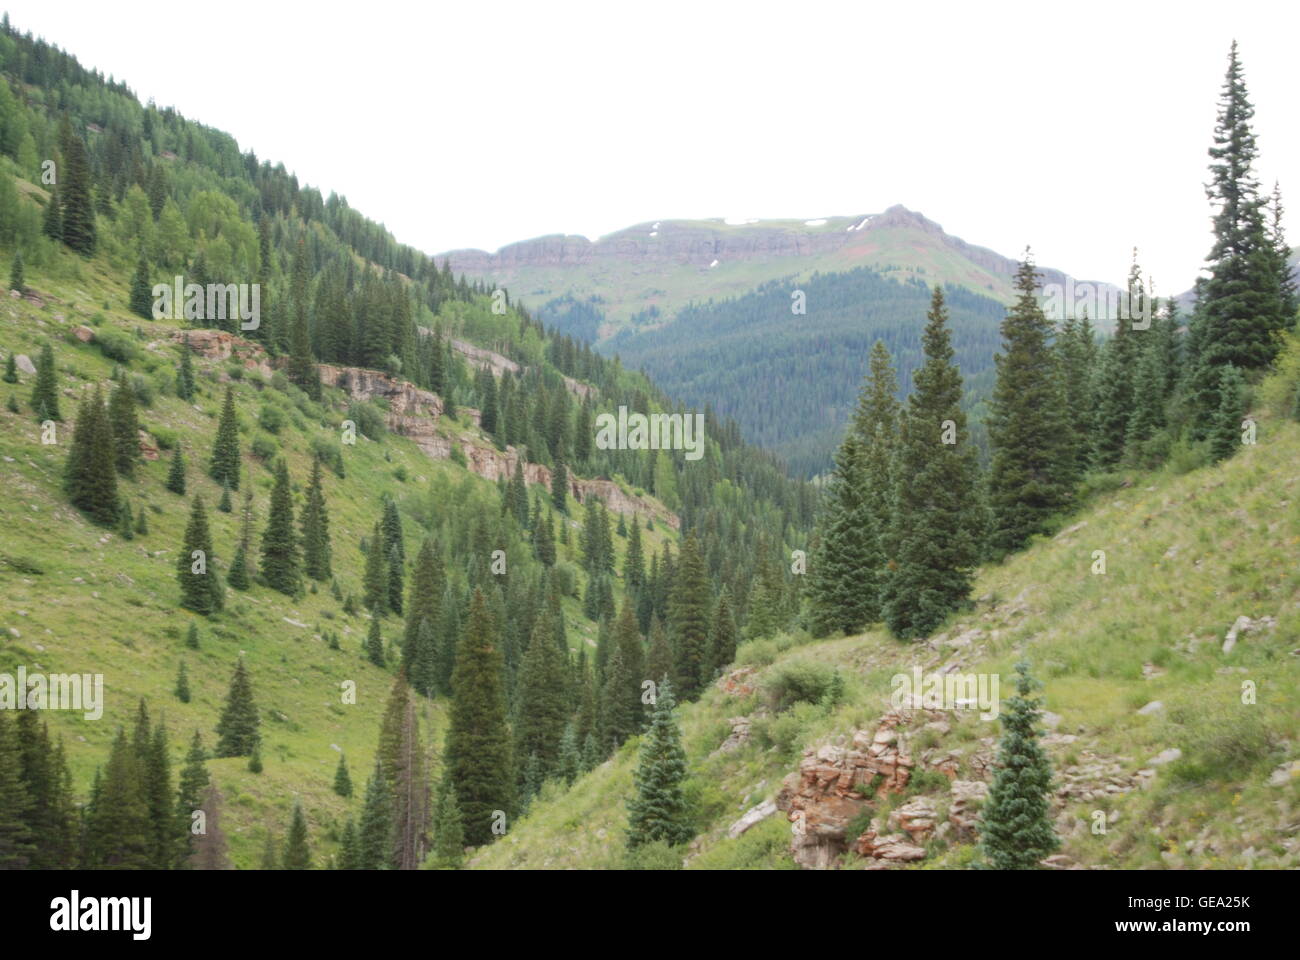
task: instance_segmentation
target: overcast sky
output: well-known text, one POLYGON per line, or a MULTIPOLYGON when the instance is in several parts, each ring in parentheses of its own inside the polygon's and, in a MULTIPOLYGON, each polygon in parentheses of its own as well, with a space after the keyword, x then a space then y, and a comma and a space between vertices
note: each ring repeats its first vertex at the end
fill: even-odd
POLYGON ((0 0, 14 22, 128 84, 140 96, 230 133, 260 157, 282 162, 304 182, 345 195, 353 206, 425 252, 505 244, 553 232, 599 236, 635 223, 681 217, 816 217, 876 212, 897 202, 922 212, 962 238, 1012 256, 1031 243, 1039 261, 1087 278, 1121 281, 1134 244, 1162 294, 1188 287, 1209 248, 1209 210, 1203 191, 1210 138, 1230 39, 1238 39, 1255 110, 1265 184, 1278 177, 1300 211, 1300 127, 1295 121, 1296 8, 1284 3, 962 3, 672 2, 389 3, 130 3, 0 0))

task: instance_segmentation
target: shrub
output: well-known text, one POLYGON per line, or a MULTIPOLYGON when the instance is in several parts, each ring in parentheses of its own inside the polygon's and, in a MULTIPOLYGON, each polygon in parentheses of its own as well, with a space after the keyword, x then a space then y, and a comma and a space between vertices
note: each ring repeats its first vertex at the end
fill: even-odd
POLYGON ((152 427, 148 430, 154 438, 160 450, 167 451, 174 449, 178 440, 178 432, 170 428, 162 427, 152 427))
POLYGON ((136 397, 137 404, 142 408, 151 407, 156 397, 155 384, 151 380, 139 374, 133 374, 130 378, 130 385, 136 397))
POLYGON ((450 460, 462 468, 467 467, 467 460, 463 452, 458 445, 452 444, 450 448, 450 460))
POLYGON ((135 341, 129 335, 110 328, 96 333, 95 342, 101 352, 105 357, 118 363, 129 364, 139 356, 139 348, 135 341))
POLYGON ((250 448, 252 454, 265 462, 270 460, 277 455, 279 448, 277 443, 269 434, 259 433, 253 438, 250 448))
POLYGON ((277 370, 272 375, 270 383, 272 388, 281 392, 287 392, 291 386, 287 376, 282 370, 277 370))
POLYGON ((561 596, 578 597, 578 583, 577 572, 573 565, 562 560, 554 566, 553 571, 558 589, 561 596))
POLYGON ((373 404, 364 402, 353 402, 348 409, 348 419, 352 420, 363 435, 372 440, 381 440, 386 434, 386 428, 384 416, 373 404))
POLYGON ((345 471, 343 457, 339 443, 320 435, 316 435, 311 438, 310 447, 313 453, 320 457, 321 461, 340 478, 345 477, 345 471))
POLYGON ((1212 707, 1201 700, 1178 705, 1170 709, 1167 722, 1170 738, 1183 750, 1183 756, 1168 767, 1171 777, 1182 782, 1192 784, 1236 779, 1269 758, 1276 739, 1273 732, 1261 717, 1258 708, 1212 707))
POLYGON ((826 665, 807 660, 793 660, 772 671, 763 681, 763 692, 770 708, 779 713, 798 703, 818 703, 832 686, 833 670, 826 665))
POLYGON ((227 367, 227 374, 230 380, 235 381, 242 381, 244 374, 244 367, 240 363, 232 361, 227 367))
POLYGON ((399 465, 393 472, 393 476, 400 482, 405 483, 408 478, 408 472, 405 465, 399 465))
POLYGON ((287 421, 284 413, 276 406, 270 403, 264 403, 261 407, 258 422, 261 427, 270 433, 278 435, 287 421))

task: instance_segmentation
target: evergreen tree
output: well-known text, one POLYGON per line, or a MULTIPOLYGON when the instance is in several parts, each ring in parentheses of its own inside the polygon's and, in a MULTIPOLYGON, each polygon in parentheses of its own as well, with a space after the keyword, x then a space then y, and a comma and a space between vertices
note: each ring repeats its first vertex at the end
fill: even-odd
POLYGON ((1032 535, 1046 531, 1049 518, 1068 504, 1070 491, 1063 482, 1066 447, 1059 392, 1049 345, 1050 327, 1036 299, 1037 273, 1028 254, 1017 272, 1016 285, 1019 295, 1001 325, 1004 352, 995 357, 997 380, 991 403, 989 434, 993 453, 989 478, 989 498, 991 515, 990 548, 999 554, 1021 549, 1032 535))
POLYGON ((174 448, 169 470, 168 477, 165 485, 168 490, 182 496, 186 494, 186 478, 184 461, 181 449, 179 445, 174 448))
MULTIPOLYGON (((210 785, 210 776, 205 764, 207 757, 199 731, 195 730, 179 778, 175 817, 181 834, 185 839, 179 852, 179 861, 184 861, 192 855, 196 847, 195 835, 192 829, 194 812, 203 809, 204 800, 210 785)), ((210 819, 210 811, 204 809, 205 819, 210 819)))
POLYGON ((61 205, 57 186, 53 186, 42 216, 42 234, 55 242, 62 242, 62 224, 61 205))
POLYGON ((229 688, 222 714, 215 730, 219 736, 215 756, 220 757, 248 756, 260 742, 259 726, 260 722, 258 710, 254 701, 250 679, 241 656, 237 662, 229 688))
POLYGON ((624 560, 623 575, 626 586, 632 590, 639 590, 645 583, 645 562, 643 552, 639 521, 634 517, 634 521, 630 526, 628 533, 628 542, 624 560))
POLYGON ((496 627, 482 592, 475 590, 470 606, 467 623, 457 650, 452 685, 455 693, 450 712, 450 724, 447 736, 446 759, 463 818, 465 842, 474 847, 491 841, 493 821, 498 810, 508 817, 514 812, 514 787, 510 739, 506 721, 505 700, 501 682, 502 658, 498 647, 496 627))
POLYGON ((543 521, 539 520, 535 526, 533 535, 536 558, 546 567, 554 567, 556 560, 556 548, 553 530, 553 519, 549 512, 547 518, 543 521))
POLYGON ((673 633, 675 660, 674 678, 684 700, 696 698, 707 680, 705 676, 709 641, 709 616, 711 604, 707 574, 696 534, 692 529, 682 543, 671 603, 670 622, 673 633))
POLYGON ((141 536, 147 535, 149 530, 145 506, 142 502, 139 507, 135 528, 136 535, 141 536))
POLYGON ((960 404, 963 388, 960 372, 955 364, 942 288, 935 286, 923 338, 924 364, 913 376, 914 385, 900 428, 892 540, 898 550, 885 592, 885 621, 897 637, 925 637, 969 598, 972 573, 979 555, 971 520, 975 510, 977 464, 960 404))
POLYGON ((267 524, 262 536, 260 572, 267 585, 289 596, 296 596, 302 587, 298 545, 294 529, 293 506, 287 467, 282 458, 277 464, 275 480, 271 495, 267 524))
POLYGON ((366 654, 371 663, 381 668, 385 667, 384 646, 380 625, 381 615, 377 609, 372 609, 366 644, 366 654))
POLYGON ((1244 385, 1240 370, 1229 364, 1221 368, 1219 390, 1220 404, 1210 437, 1210 447, 1213 460, 1217 462, 1232 456, 1241 444, 1243 413, 1241 396, 1244 385))
POLYGON ((39 421, 50 420, 62 422, 59 404, 57 375, 53 350, 49 344, 44 343, 36 364, 36 375, 30 402, 31 408, 39 421))
POLYGON ((567 468, 562 458, 557 456, 551 480, 551 490, 552 502, 556 510, 563 515, 567 513, 568 483, 569 485, 567 468))
POLYGON ((149 819, 149 805, 144 792, 145 780, 137 752, 128 741, 125 731, 120 728, 111 749, 107 766, 86 816, 87 847, 83 855, 83 866, 90 869, 112 869, 135 870, 151 868, 151 829, 149 819))
POLYGON ((153 309, 152 286, 149 282, 149 270, 145 257, 142 251, 135 273, 132 278, 130 291, 129 308, 135 314, 145 319, 153 319, 153 309))
POLYGON ((353 788, 348 769, 345 756, 340 754, 339 763, 337 767, 333 787, 335 793, 340 796, 347 798, 353 796, 353 788))
MULTIPOLYGON (((25 794, 30 801, 25 821, 35 845, 31 851, 27 868, 34 870, 67 869, 76 865, 77 813, 72 794, 70 776, 61 740, 51 744, 47 724, 39 720, 40 712, 29 709, 17 711, 16 732, 20 763, 17 771, 25 794)), ((6 787, 0 784, 0 824, 7 822, 4 810, 14 810, 11 802, 6 801, 6 787)), ((0 851, 13 841, 2 839, 8 831, 0 826, 0 851)), ((4 748, 0 746, 0 762, 12 762, 4 759, 4 748)), ((0 869, 4 869, 5 853, 0 853, 0 869)))
POLYGON ((113 437, 115 467, 122 476, 131 477, 136 463, 140 460, 139 427, 137 416, 135 391, 123 376, 113 392, 108 407, 108 418, 113 437))
POLYGON ((279 854, 273 832, 269 828, 266 833, 264 846, 259 869, 266 871, 272 871, 280 869, 279 854))
POLYGON ((441 783, 437 805, 436 822, 437 826, 434 853, 436 862, 440 865, 449 868, 458 868, 463 858, 464 846, 463 821, 455 788, 449 777, 444 776, 441 783))
POLYGON ((196 496, 193 501, 180 553, 177 558, 177 577, 181 592, 181 607, 206 616, 221 608, 221 588, 214 566, 215 560, 206 514, 201 498, 196 496))
POLYGON ((5 383, 15 384, 19 383, 19 379, 16 366, 15 352, 11 350, 6 358, 5 369, 2 379, 5 383))
POLYGON ((343 870, 359 870, 359 840, 355 824, 351 816, 349 817, 340 836, 340 850, 336 869, 343 870))
POLYGON ((628 848, 632 850, 645 844, 661 841, 672 847, 688 843, 694 836, 691 814, 683 789, 687 773, 685 753, 681 745, 681 736, 674 713, 675 704, 670 683, 664 683, 659 689, 649 727, 642 743, 638 766, 634 776, 636 795, 629 803, 628 848))
POLYGON ((91 172, 83 140, 74 133, 71 125, 65 115, 60 131, 60 150, 63 162, 60 166, 61 238, 64 244, 83 256, 89 257, 94 251, 97 237, 92 192, 91 172))
POLYGON ((390 866, 392 823, 392 800, 380 761, 377 756, 375 769, 367 784, 358 833, 358 868, 364 870, 377 870, 386 869, 390 866))
POLYGON ((403 560, 395 545, 389 550, 387 560, 387 575, 386 580, 388 592, 387 605, 388 609, 401 617, 403 610, 403 595, 404 575, 403 560))
POLYGON ((812 626, 815 634, 826 635, 839 630, 852 635, 874 620, 879 611, 880 580, 883 568, 880 546, 881 540, 866 492, 868 487, 865 451, 858 433, 850 430, 836 455, 836 466, 830 480, 813 542, 809 588, 812 626))
POLYGON ((191 357, 191 351, 188 334, 186 334, 181 347, 181 354, 176 377, 176 393, 178 398, 187 401, 191 401, 195 395, 196 384, 191 357))
POLYGON ((191 694, 188 681, 185 662, 182 660, 179 667, 175 686, 174 690, 174 694, 179 701, 183 703, 189 703, 191 699, 191 694))
POLYGON ((316 456, 313 460, 312 472, 301 517, 303 564, 305 574, 313 580, 322 581, 328 580, 332 577, 331 560, 331 550, 328 512, 323 493, 320 458, 316 456))
POLYGON ((563 653, 554 642, 554 627, 547 612, 536 619, 520 669, 516 699, 515 743, 514 757, 537 757, 540 780, 544 780, 556 772, 568 709, 567 696, 567 665, 563 653))
POLYGON ((295 800, 282 860, 284 870, 311 870, 311 858, 308 840, 306 819, 299 801, 295 800))
POLYGON ((199 650, 199 637, 196 623, 191 622, 187 631, 186 638, 186 646, 191 649, 199 650))
POLYGON ((43 838, 33 838, 28 824, 29 814, 33 800, 21 776, 21 751, 16 722, 10 719, 8 710, 0 710, 0 870, 19 870, 27 867, 37 849, 35 841, 43 838))
POLYGON ((154 728, 147 744, 142 747, 141 760, 150 834, 150 855, 152 868, 160 870, 171 869, 175 864, 179 851, 173 816, 175 802, 170 772, 170 759, 165 725, 160 722, 154 728))
POLYGON ((1005 702, 1001 718, 1002 731, 998 751, 998 768, 980 817, 981 846, 988 865, 994 869, 1031 869, 1060 846, 1051 822, 1051 765, 1039 741, 1038 722, 1041 716, 1038 699, 1029 697, 1035 687, 1025 662, 1017 663, 1017 695, 1005 702))
POLYGON ((230 495, 230 489, 228 484, 223 482, 222 487, 222 494, 217 508, 220 512, 229 513, 232 511, 233 507, 230 495))
POLYGON ((9 284, 9 289, 22 293, 26 292, 23 260, 21 250, 16 250, 12 263, 9 284))
POLYGON ((289 380, 302 388, 312 400, 319 401, 321 396, 320 378, 311 352, 311 340, 308 319, 308 297, 309 267, 304 234, 299 234, 294 259, 291 283, 292 317, 290 336, 290 354, 287 372, 289 380))
POLYGON ((432 679, 423 672, 431 665, 435 650, 425 648, 434 642, 433 625, 439 622, 445 582, 445 573, 441 557, 432 538, 426 538, 416 558, 405 609, 405 624, 402 648, 402 667, 407 673, 417 691, 430 696, 432 679), (426 628, 425 632, 420 632, 423 624, 426 628))
POLYGON ((571 721, 566 723, 560 742, 556 773, 565 785, 572 785, 581 770, 581 758, 575 724, 571 721))
POLYGON ((237 420, 232 387, 227 385, 210 465, 210 475, 219 484, 226 483, 234 490, 239 490, 240 457, 237 420))
MULTIPOLYGON (((713 618, 710 640, 709 673, 714 676, 735 660, 737 647, 738 633, 732 610, 729 590, 724 587, 718 599, 713 618)), ((661 675, 651 672, 648 677, 657 681, 661 675)))
POLYGON ((363 578, 363 604, 380 616, 384 615, 389 594, 387 582, 388 574, 388 565, 384 547, 384 540, 380 524, 377 522, 368 545, 366 561, 363 578))

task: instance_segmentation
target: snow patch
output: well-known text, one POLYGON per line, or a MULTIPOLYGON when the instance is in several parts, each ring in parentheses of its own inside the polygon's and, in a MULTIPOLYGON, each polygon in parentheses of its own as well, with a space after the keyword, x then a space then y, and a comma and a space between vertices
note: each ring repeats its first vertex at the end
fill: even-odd
POLYGON ((718 259, 714 259, 709 265, 709 269, 716 267, 719 263, 718 259))
POLYGON ((649 234, 650 237, 653 238, 658 236, 658 232, 656 231, 651 231, 649 234))
POLYGON ((824 225, 828 222, 825 218, 816 219, 805 221, 805 226, 815 227, 824 225))
POLYGON ((653 225, 652 230, 657 231, 659 231, 658 230, 660 226, 660 222, 657 222, 653 225))
POLYGON ((728 225, 751 225, 759 222, 758 218, 727 218, 723 222, 728 225))
POLYGON ((872 216, 865 216, 858 224, 849 226, 846 232, 854 232, 859 231, 865 227, 868 222, 872 219, 872 216))

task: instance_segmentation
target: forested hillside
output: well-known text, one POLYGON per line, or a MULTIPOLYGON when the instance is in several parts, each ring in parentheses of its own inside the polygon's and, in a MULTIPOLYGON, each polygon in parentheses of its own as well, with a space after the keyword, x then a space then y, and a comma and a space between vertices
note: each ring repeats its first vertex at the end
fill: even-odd
POLYGON ((169 867, 258 866, 414 867, 457 863, 461 846, 492 841, 548 779, 572 779, 638 730, 645 657, 689 698, 727 662, 742 631, 772 633, 791 615, 798 596, 780 558, 805 543, 814 507, 813 492, 706 410, 701 451, 599 447, 593 423, 602 412, 685 413, 649 381, 571 339, 550 334, 501 291, 465 282, 349 208, 172 109, 160 110, 6 23, 0 39, 0 249, 12 268, 4 334, 7 481, 16 495, 4 504, 5 671, 103 674, 102 719, 58 710, 0 718, 0 791, 0 855, 8 866, 169 867), (258 286, 258 316, 212 311, 212 285, 258 286), (158 299, 179 275, 184 295, 167 311, 158 299), (188 832, 199 809, 212 830, 188 832))

